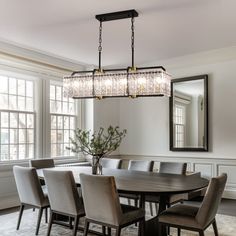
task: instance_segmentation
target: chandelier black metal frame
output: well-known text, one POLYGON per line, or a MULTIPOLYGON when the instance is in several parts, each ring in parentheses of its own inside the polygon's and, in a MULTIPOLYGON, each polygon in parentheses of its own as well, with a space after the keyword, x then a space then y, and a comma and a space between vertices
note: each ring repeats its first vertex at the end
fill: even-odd
POLYGON ((128 11, 123 11, 104 14, 96 15, 96 19, 100 22, 99 29, 99 47, 98 45, 99 63, 98 68, 90 71, 75 71, 69 76, 65 76, 63 80, 64 95, 70 97, 77 99, 82 98, 94 98, 123 97, 130 97, 134 98, 137 97, 160 96, 170 96, 171 85, 171 77, 162 66, 144 67, 135 67, 134 58, 134 18, 139 16, 137 10, 126 10, 128 11), (102 23, 107 21, 120 20, 120 19, 131 18, 131 49, 132 63, 130 67, 122 69, 103 69, 101 64, 102 60, 102 23))

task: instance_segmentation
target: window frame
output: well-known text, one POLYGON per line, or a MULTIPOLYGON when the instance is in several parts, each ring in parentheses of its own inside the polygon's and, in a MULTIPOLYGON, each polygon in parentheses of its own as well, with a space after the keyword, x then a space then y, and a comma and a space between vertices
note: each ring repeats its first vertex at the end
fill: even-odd
MULTIPOLYGON (((19 70, 15 68, 7 69, 0 67, 0 76, 13 77, 17 79, 30 80, 34 81, 34 98, 33 96, 34 104, 34 125, 35 123, 34 132, 34 159, 43 158, 55 158, 50 156, 50 132, 48 135, 48 131, 50 131, 50 81, 62 85, 63 79, 63 74, 56 73, 56 75, 44 73, 39 73, 36 67, 34 71, 28 70, 24 68, 19 70)), ((84 110, 83 101, 77 99, 76 104, 77 113, 76 126, 82 128, 84 122, 82 114, 84 110)), ((0 166, 11 166, 15 164, 21 164, 28 163, 29 159, 22 159, 20 160, 12 160, 0 161, 0 166)), ((79 154, 74 156, 66 156, 56 157, 55 159, 60 162, 61 161, 67 160, 74 161, 72 160, 81 161, 85 158, 79 154)), ((11 111, 15 112, 18 110, 13 110, 11 111)), ((8 112, 10 110, 4 109, 8 112)))
POLYGON ((174 104, 174 120, 173 125, 174 123, 174 130, 173 128, 174 134, 174 139, 175 147, 180 148, 181 148, 185 146, 186 138, 186 106, 183 104, 176 103, 178 104, 174 104), (181 119, 182 122, 177 122, 177 121, 179 117, 176 113, 177 109, 181 109, 182 114, 181 119), (183 140, 177 140, 178 134, 182 134, 183 138, 183 140), (178 130, 179 127, 181 127, 183 128, 183 132, 179 133, 178 130), (181 141, 183 146, 179 145, 179 144, 181 141))

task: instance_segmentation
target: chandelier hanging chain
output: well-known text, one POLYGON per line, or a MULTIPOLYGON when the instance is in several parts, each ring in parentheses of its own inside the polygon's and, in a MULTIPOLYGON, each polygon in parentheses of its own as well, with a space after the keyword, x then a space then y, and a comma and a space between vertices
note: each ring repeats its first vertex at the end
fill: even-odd
POLYGON ((99 70, 101 73, 102 68, 101 70, 101 60, 102 46, 102 21, 100 21, 99 32, 99 44, 98 48, 99 56, 99 70))
POLYGON ((134 17, 132 17, 131 20, 131 43, 132 57, 132 69, 133 71, 135 67, 134 66, 134 17))
POLYGON ((146 67, 135 67, 135 33, 134 18, 138 17, 138 13, 135 9, 131 10, 109 13, 97 15, 95 16, 99 23, 98 47, 99 65, 97 69, 85 71, 75 71, 69 76, 65 76, 63 81, 64 93, 66 96, 74 98, 100 98, 98 99, 109 97, 131 97, 164 96, 170 96, 171 88, 171 76, 166 72, 164 67, 160 66, 146 67), (130 39, 131 46, 130 44, 132 55, 131 54, 132 64, 125 68, 102 69, 102 38, 103 22, 118 20, 127 18, 131 19, 131 24, 130 28, 131 32, 130 39))

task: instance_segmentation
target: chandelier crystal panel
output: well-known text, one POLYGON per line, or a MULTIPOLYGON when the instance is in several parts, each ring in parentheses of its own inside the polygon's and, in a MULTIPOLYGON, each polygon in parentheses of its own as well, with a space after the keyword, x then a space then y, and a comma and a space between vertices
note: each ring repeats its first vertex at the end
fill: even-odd
POLYGON ((92 71, 79 71, 73 72, 71 76, 64 76, 64 90, 65 96, 76 98, 96 98, 119 97, 134 97, 157 96, 170 96, 171 90, 171 77, 162 66, 148 67, 136 68, 134 65, 134 17, 138 17, 138 13, 134 10, 125 11, 98 15, 95 17, 100 21, 99 34, 99 44, 98 48, 99 54, 99 68, 92 71), (131 38, 132 60, 132 66, 124 69, 113 69, 105 70, 101 68, 102 36, 102 22, 107 21, 123 19, 126 18, 131 18, 131 31, 132 29, 131 38))

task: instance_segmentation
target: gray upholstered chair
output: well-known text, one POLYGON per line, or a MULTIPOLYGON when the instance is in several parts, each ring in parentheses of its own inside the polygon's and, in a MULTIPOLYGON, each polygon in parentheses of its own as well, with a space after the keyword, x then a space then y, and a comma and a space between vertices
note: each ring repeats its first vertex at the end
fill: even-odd
POLYGON ((170 162, 160 162, 160 164, 159 173, 176 174, 180 174, 184 175, 186 174, 187 164, 187 163, 170 162))
MULTIPOLYGON (((166 162, 165 162, 161 162, 159 171, 160 173, 175 174, 179 174, 186 175, 187 167, 187 163, 166 162)), ((202 196, 204 196, 206 191, 206 188, 205 188, 197 190, 182 194, 177 194, 171 195, 168 202, 168 206, 169 206, 175 203, 184 201, 185 200, 190 200, 197 197, 202 196)), ((196 173, 196 176, 200 176, 200 173, 196 173)))
POLYGON ((139 229, 139 233, 144 227, 144 222, 145 210, 130 206, 120 204, 118 192, 117 192, 115 180, 113 176, 96 176, 90 175, 80 174, 80 178, 82 189, 82 194, 83 196, 86 215, 85 225, 84 236, 87 236, 89 225, 90 223, 94 223, 99 224, 103 226, 103 233, 106 226, 107 227, 116 229, 116 236, 120 236, 121 230, 122 228, 137 222, 141 222, 139 229))
POLYGON ((79 218, 85 216, 82 200, 79 196, 76 185, 73 175, 71 171, 66 171, 48 170, 43 170, 44 176, 48 191, 48 195, 51 208, 51 211, 47 235, 49 236, 51 231, 52 224, 54 223, 54 218, 57 213, 73 218, 74 218, 74 222, 73 235, 75 236, 77 233, 79 218))
POLYGON ((49 159, 39 159, 29 160, 29 166, 31 167, 35 167, 36 169, 51 168, 55 167, 54 160, 51 158, 47 158, 49 159))
POLYGON ((153 171, 154 161, 142 160, 131 160, 129 161, 128 170, 142 171, 151 172, 153 171))
POLYGON ((192 206, 191 205, 179 204, 172 207, 160 214, 159 219, 159 226, 166 226, 173 227, 178 229, 178 236, 181 234, 181 229, 183 229, 200 232, 199 233, 200 236, 204 236, 204 232, 212 223, 215 235, 218 236, 218 232, 215 218, 222 196, 225 186, 227 179, 227 174, 223 174, 218 177, 212 178, 207 189, 206 194, 200 207, 192 206))
MULTIPOLYGON (((128 170, 136 171, 140 171, 151 172, 153 171, 154 163, 154 161, 144 160, 130 160, 128 166, 128 170)), ((131 200, 134 200, 134 203, 136 207, 138 207, 138 203, 139 197, 137 194, 130 194, 122 193, 121 192, 120 197, 129 199, 128 200, 128 204, 131 205, 131 200)))
POLYGON ((101 160, 101 164, 103 168, 118 169, 122 168, 121 167, 122 161, 121 159, 102 158, 101 160))
POLYGON ((38 235, 41 220, 43 211, 45 208, 45 217, 47 222, 47 208, 49 207, 49 203, 48 198, 44 193, 41 186, 38 178, 37 173, 35 168, 26 167, 14 166, 13 169, 16 185, 21 203, 17 226, 17 230, 19 229, 21 221, 22 216, 25 206, 28 206, 39 209, 37 225, 36 230, 36 235, 38 235))
MULTIPOLYGON (((160 162, 159 173, 172 174, 176 174, 185 175, 186 173, 187 167, 187 163, 169 162, 160 162)), ((171 195, 168 200, 167 205, 169 208, 172 204, 183 201, 185 197, 186 198, 187 197, 186 194, 174 194, 176 195, 171 195)), ((152 216, 153 214, 152 202, 153 203, 155 203, 156 212, 158 212, 158 209, 159 197, 152 195, 147 195, 146 197, 146 201, 149 202, 150 210, 152 216)))

